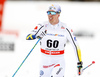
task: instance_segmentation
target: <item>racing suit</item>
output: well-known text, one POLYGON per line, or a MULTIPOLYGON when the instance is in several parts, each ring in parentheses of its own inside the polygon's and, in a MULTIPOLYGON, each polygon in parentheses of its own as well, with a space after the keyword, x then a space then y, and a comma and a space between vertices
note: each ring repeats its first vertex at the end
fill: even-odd
MULTIPOLYGON (((69 40, 74 48, 75 53, 77 54, 77 58, 78 62, 79 62, 83 61, 81 59, 81 52, 78 45, 76 38, 73 34, 73 30, 69 28, 66 24, 59 21, 59 23, 55 25, 50 24, 49 22, 45 22, 41 25, 36 26, 33 31, 33 34, 32 35, 40 36, 39 35, 46 30, 46 35, 41 39, 40 44, 41 55, 40 70, 40 77, 64 77, 65 65, 64 55, 66 43, 67 43, 67 40, 69 40)), ((28 36, 27 40, 29 38, 28 36)), ((32 37, 31 38, 32 40, 32 37)))

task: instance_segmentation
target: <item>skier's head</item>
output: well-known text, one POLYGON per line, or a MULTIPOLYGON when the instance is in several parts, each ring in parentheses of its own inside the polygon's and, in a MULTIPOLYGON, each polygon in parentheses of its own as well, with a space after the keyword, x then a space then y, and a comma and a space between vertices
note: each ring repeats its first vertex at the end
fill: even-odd
POLYGON ((59 18, 61 11, 61 9, 59 5, 57 4, 52 4, 49 8, 47 12, 49 21, 52 25, 54 25, 58 23, 59 23, 59 18))
POLYGON ((51 7, 50 5, 48 10, 52 10, 60 14, 61 12, 61 7, 57 4, 52 4, 51 7))

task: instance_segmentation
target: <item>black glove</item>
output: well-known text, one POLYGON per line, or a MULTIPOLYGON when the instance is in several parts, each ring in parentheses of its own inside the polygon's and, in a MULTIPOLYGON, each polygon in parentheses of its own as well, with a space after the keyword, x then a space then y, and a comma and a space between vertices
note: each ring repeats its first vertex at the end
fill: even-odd
POLYGON ((46 37, 47 30, 43 31, 42 30, 41 34, 36 37, 36 38, 40 38, 41 40, 45 35, 46 37))
POLYGON ((82 66, 83 68, 82 64, 83 66, 83 62, 78 62, 77 65, 78 71, 78 75, 81 75, 82 71, 82 66))

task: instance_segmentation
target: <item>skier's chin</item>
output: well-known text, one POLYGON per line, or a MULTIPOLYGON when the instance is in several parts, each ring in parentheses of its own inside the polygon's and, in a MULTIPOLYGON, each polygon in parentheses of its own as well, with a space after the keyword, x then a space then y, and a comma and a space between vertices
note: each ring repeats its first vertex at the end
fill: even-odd
POLYGON ((53 21, 51 20, 48 21, 51 23, 53 23, 53 21))

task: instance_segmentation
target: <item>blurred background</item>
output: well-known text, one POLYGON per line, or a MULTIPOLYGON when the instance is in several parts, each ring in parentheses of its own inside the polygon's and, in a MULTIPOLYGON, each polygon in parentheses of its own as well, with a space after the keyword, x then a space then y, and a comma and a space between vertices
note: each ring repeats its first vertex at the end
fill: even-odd
MULTIPOLYGON (((100 38, 100 0, 0 0, 0 77, 12 77, 12 76, 19 66, 23 60, 30 51, 36 42, 38 40, 34 40, 28 41, 26 39, 27 34, 29 34, 34 28, 38 23, 41 23, 48 20, 46 12, 47 11, 49 6, 53 3, 58 3, 61 7, 62 11, 60 17, 60 21, 64 22, 65 23, 73 29, 74 33, 76 36, 81 50, 83 65, 83 67, 85 67, 90 64, 91 64, 92 61, 96 61, 96 63, 92 66, 86 69, 80 77, 91 77, 100 76, 99 72, 100 66, 99 68, 100 62, 100 58, 99 54, 100 48, 99 50, 100 38)), ((15 76, 16 77, 39 77, 39 68, 40 52, 40 48, 39 50, 40 44, 38 44, 27 59, 15 76)), ((77 65, 76 61, 76 57, 73 48, 70 43, 67 43, 67 45, 65 49, 66 50, 65 55, 66 64, 65 77, 78 77, 77 73, 77 69, 76 65, 77 65)))

